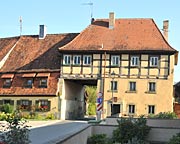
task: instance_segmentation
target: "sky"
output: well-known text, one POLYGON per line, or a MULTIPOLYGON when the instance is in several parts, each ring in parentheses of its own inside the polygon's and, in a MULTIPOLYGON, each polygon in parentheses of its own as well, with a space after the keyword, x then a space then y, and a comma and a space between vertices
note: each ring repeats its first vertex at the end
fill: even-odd
MULTIPOLYGON (((159 29, 162 29, 163 25, 163 20, 169 20, 169 39, 168 41, 171 46, 180 52, 180 0, 28 0, 30 1, 22 0, 2 0, 0 6, 0 38, 18 36, 21 34, 24 35, 37 35, 39 31, 39 25, 43 24, 47 26, 47 34, 68 33, 80 32, 83 30, 90 24, 91 13, 95 19, 102 18, 109 18, 109 12, 114 12, 117 19, 118 18, 153 18, 159 29), (20 25, 20 17, 22 17, 22 30, 21 32, 20 25), (93 5, 88 5, 88 3, 93 3, 93 5)), ((175 68, 175 77, 174 82, 180 81, 180 63, 175 68)), ((179 58, 180 61, 180 55, 179 58)))

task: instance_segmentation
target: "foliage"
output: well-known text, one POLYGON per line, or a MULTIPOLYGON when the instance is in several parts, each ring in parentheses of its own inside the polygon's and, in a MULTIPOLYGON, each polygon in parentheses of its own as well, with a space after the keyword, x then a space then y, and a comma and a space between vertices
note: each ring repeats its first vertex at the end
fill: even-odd
POLYGON ((111 139, 108 139, 105 134, 96 134, 94 135, 93 135, 87 139, 87 144, 112 144, 112 143, 111 139))
POLYGON ((52 120, 56 119, 55 118, 54 114, 50 113, 46 115, 45 119, 52 120))
POLYGON ((179 144, 180 142, 180 133, 177 133, 177 134, 173 136, 170 140, 168 144, 179 144))
POLYGON ((177 117, 177 115, 173 112, 161 112, 156 115, 149 115, 148 118, 152 118, 161 119, 176 119, 177 117))
POLYGON ((14 115, 9 115, 6 120, 7 122, 7 126, 6 124, 3 128, 3 130, 0 135, 0 139, 4 142, 2 143, 9 144, 28 144, 30 143, 29 136, 29 131, 28 126, 24 123, 26 123, 26 121, 21 119, 21 116, 20 118, 19 113, 14 113, 14 115))
POLYGON ((88 95, 87 103, 90 105, 88 105, 88 109, 87 112, 88 110, 88 115, 95 115, 96 113, 96 105, 97 91, 97 87, 93 86, 86 86, 86 90, 88 95))
POLYGON ((96 113, 96 104, 90 103, 88 106, 88 115, 95 115, 96 113))
POLYGON ((1 111, 5 113, 13 113, 13 106, 8 103, 9 104, 5 104, 1 106, 1 111))
POLYGON ((122 119, 118 120, 118 124, 119 124, 117 129, 113 131, 113 136, 112 138, 114 142, 127 143, 129 142, 133 144, 137 143, 139 144, 143 144, 145 143, 145 139, 148 134, 150 130, 150 127, 147 126, 146 123, 147 122, 144 116, 139 116, 141 117, 136 119, 130 118, 120 118, 122 119))

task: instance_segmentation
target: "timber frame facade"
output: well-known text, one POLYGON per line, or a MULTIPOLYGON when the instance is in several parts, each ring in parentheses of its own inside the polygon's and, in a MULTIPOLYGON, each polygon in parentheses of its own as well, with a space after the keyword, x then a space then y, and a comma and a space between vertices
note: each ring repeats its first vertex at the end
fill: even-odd
MULTIPOLYGON (((98 93, 103 93, 103 107, 100 111, 103 118, 109 116, 117 114, 137 116, 142 115, 156 114, 160 112, 173 112, 173 91, 174 67, 177 63, 178 52, 168 44, 166 37, 164 37, 152 19, 115 19, 114 13, 110 13, 109 19, 99 19, 92 21, 92 24, 88 27, 74 39, 71 42, 64 46, 59 48, 61 55, 61 79, 65 81, 71 79, 90 81, 94 79, 97 81, 98 93)), ((164 31, 167 31, 167 20, 164 23, 164 31)))
POLYGON ((102 93, 102 108, 99 112, 102 114, 102 118, 108 116, 117 114, 138 116, 142 114, 156 114, 160 112, 164 112, 173 111, 173 93, 174 71, 174 65, 177 65, 178 59, 178 51, 171 47, 167 41, 168 21, 164 21, 163 31, 163 35, 152 19, 137 18, 133 19, 115 19, 115 14, 110 12, 109 19, 92 19, 92 23, 80 33, 64 34, 46 34, 46 28, 42 24, 40 27, 40 34, 31 36, 23 36, 8 38, 0 38, 0 105, 8 103, 14 106, 14 109, 20 108, 21 110, 30 111, 35 105, 35 110, 40 113, 54 113, 61 119, 74 119, 83 117, 85 108, 84 89, 86 85, 93 85, 97 86, 97 93, 102 93))

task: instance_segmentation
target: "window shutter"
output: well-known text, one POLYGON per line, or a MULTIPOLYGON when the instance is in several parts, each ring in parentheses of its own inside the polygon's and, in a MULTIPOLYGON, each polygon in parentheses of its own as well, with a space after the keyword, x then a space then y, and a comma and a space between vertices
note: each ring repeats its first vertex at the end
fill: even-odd
POLYGON ((51 109, 51 101, 48 101, 48 111, 52 110, 51 109))

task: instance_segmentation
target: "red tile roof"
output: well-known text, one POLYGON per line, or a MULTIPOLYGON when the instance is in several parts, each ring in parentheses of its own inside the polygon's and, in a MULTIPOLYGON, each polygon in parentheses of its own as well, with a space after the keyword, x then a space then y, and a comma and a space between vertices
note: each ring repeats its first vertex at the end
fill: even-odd
POLYGON ((115 22, 115 28, 113 29, 109 29, 109 24, 108 19, 97 19, 88 27, 83 31, 72 41, 66 45, 59 48, 61 52, 62 51, 77 51, 82 50, 82 51, 86 50, 93 51, 100 51, 104 50, 109 51, 165 51, 174 53, 177 51, 171 47, 164 38, 160 31, 153 20, 154 19, 116 19, 115 22))
POLYGON ((10 38, 6 38, 0 39, 0 61, 6 55, 16 42, 17 42, 16 46, 15 47, 9 56, 9 57, 2 68, 1 67, 0 72, 22 71, 35 71, 39 70, 43 71, 52 70, 59 70, 60 66, 58 47, 62 46, 66 44, 72 40, 73 38, 77 36, 76 32, 75 34, 49 34, 43 39, 39 39, 38 35, 30 36, 25 36, 10 38))

